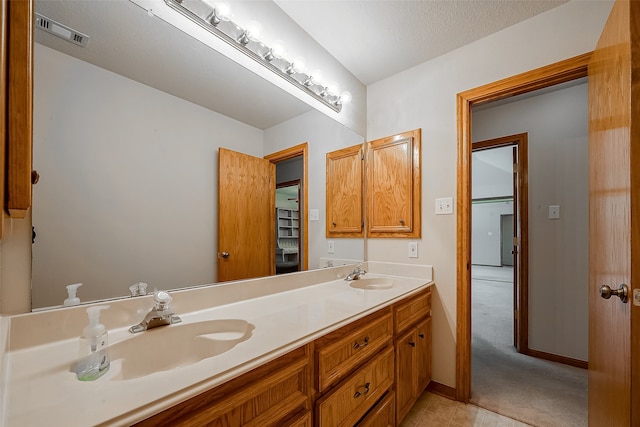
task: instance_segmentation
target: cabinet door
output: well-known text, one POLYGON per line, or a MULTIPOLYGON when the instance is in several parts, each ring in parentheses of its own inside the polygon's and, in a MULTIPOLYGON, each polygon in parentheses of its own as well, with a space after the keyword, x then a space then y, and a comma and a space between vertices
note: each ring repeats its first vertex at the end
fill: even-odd
POLYGON ((402 420, 411 408, 415 399, 415 391, 417 387, 417 379, 415 367, 416 351, 416 329, 412 328, 398 339, 395 344, 396 398, 397 419, 396 422, 398 426, 402 420))
POLYGON ((372 141, 367 143, 367 229, 369 237, 409 237, 413 238, 421 236, 421 159, 420 155, 421 139, 421 130, 416 130, 372 141))
POLYGON ((432 370, 431 366, 432 350, 432 331, 431 333, 432 323, 430 316, 416 326, 416 355, 417 383, 416 398, 422 393, 429 383, 431 379, 431 374, 432 370))
POLYGON ((363 205, 362 201, 363 189, 363 149, 362 145, 357 145, 326 154, 326 207, 327 211, 326 222, 326 237, 363 237, 363 205))

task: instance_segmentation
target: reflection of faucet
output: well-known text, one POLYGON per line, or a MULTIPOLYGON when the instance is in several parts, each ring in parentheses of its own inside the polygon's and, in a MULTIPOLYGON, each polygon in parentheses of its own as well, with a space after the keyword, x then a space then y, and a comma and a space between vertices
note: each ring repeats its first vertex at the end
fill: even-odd
POLYGON ((164 325, 168 325, 182 322, 181 318, 174 314, 170 307, 172 299, 168 292, 163 291, 159 291, 154 294, 154 307, 145 317, 142 322, 129 328, 130 333, 140 332, 149 329, 164 325))
POLYGON ((361 268, 361 264, 358 264, 352 272, 348 274, 345 278, 346 281, 350 281, 357 280, 363 275, 367 272, 361 268))

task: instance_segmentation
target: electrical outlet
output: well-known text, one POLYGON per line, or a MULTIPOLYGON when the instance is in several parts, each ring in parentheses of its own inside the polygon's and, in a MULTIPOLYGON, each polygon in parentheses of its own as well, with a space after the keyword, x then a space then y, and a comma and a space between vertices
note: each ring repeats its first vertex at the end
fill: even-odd
POLYGON ((331 241, 327 241, 328 247, 328 253, 333 254, 334 252, 334 241, 330 240, 331 241))
POLYGON ((409 242, 408 245, 408 254, 409 258, 418 258, 418 247, 417 242, 409 242))
POLYGON ((439 198, 435 200, 435 215, 453 214, 453 200, 452 196, 447 198, 439 198))

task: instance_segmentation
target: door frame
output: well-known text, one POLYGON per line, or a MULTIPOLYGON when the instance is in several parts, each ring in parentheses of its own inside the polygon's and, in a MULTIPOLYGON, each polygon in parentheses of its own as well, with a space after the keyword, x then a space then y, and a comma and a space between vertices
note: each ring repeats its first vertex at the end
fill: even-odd
POLYGON ((463 402, 468 402, 471 394, 471 188, 471 157, 472 149, 471 126, 471 107, 501 99, 534 91, 587 76, 587 68, 592 51, 578 56, 475 88, 457 94, 457 131, 458 149, 457 172, 457 259, 456 274, 457 278, 456 319, 456 399, 463 402))
POLYGON ((514 238, 514 344, 518 352, 529 355, 528 340, 528 133, 522 133, 513 135, 472 143, 472 152, 504 147, 517 147, 517 159, 514 174, 518 180, 513 182, 514 214, 514 236, 517 240, 517 245, 514 238))
POLYGON ((308 181, 308 142, 304 143, 276 152, 264 156, 264 159, 268 160, 272 163, 276 164, 280 162, 301 156, 303 160, 303 176, 301 181, 303 205, 303 211, 300 220, 302 224, 302 243, 300 244, 303 256, 299 259, 300 263, 300 270, 304 271, 308 270, 308 181))

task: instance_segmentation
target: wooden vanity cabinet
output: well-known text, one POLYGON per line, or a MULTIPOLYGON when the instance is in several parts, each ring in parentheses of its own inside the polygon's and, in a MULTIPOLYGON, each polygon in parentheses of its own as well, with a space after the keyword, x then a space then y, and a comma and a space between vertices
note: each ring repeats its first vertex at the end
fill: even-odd
POLYGON ((368 237, 399 237, 416 238, 421 237, 421 129, 411 131, 368 142, 367 147, 366 169, 367 183, 367 199, 366 220, 368 237))
POLYGON ((284 426, 299 427, 311 425, 312 367, 312 345, 306 345, 221 385, 138 423, 136 426, 156 426, 160 425, 183 426, 200 426, 207 425, 224 427, 273 426, 284 426))
POLYGON ((363 187, 364 171, 363 164, 364 158, 362 145, 357 145, 332 152, 326 153, 326 237, 364 237, 363 216, 363 187))
POLYGON ((391 427, 399 424, 431 379, 431 290, 426 289, 342 327, 245 374, 140 422, 136 426, 198 426, 207 425, 225 427, 255 426, 302 427, 391 427))
POLYGON ((395 384, 396 400, 396 422, 398 426, 431 380, 432 328, 432 322, 430 313, 431 299, 431 292, 427 290, 416 295, 406 301, 398 303, 394 308, 394 314, 396 331, 395 350, 395 372, 396 380, 395 384))

